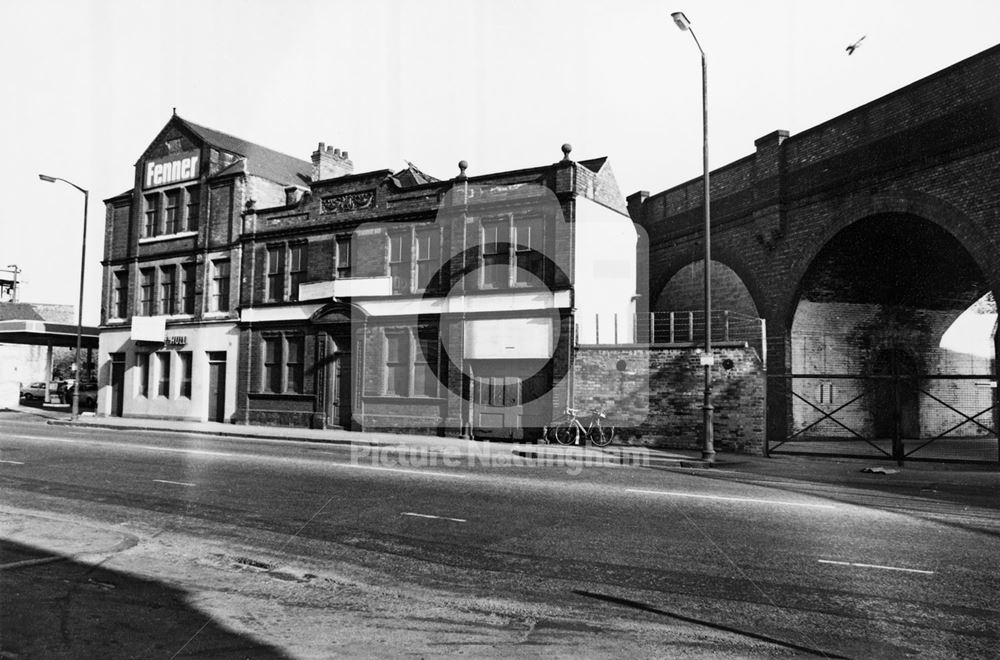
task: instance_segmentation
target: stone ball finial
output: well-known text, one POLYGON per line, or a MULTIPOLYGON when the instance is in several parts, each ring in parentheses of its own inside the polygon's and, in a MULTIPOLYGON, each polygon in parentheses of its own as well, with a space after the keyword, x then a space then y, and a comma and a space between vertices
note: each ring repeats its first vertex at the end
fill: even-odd
POLYGON ((460 180, 464 180, 467 178, 466 171, 468 167, 468 162, 465 160, 461 160, 458 164, 460 171, 458 177, 460 180))
POLYGON ((568 143, 564 143, 561 148, 564 155, 562 160, 566 161, 570 160, 570 154, 572 150, 572 145, 568 143))

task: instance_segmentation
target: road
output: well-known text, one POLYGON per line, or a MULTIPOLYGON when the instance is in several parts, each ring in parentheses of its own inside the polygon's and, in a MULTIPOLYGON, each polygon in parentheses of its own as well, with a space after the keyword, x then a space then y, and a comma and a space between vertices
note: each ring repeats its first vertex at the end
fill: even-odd
MULTIPOLYGON (((1000 644, 996 557, 1000 556, 1000 521, 994 508, 793 481, 765 480, 738 472, 609 467, 569 469, 565 466, 452 458, 432 465, 362 447, 49 426, 18 417, 0 421, 0 481, 7 520, 16 522, 2 564, 59 552, 58 535, 106 537, 111 548, 79 559, 110 573, 97 583, 123 585, 131 577, 176 590, 187 609, 157 650, 166 656, 225 656, 202 645, 213 634, 226 636, 237 657, 419 654, 737 657, 991 657, 1000 644)), ((41 640, 13 630, 11 612, 32 598, 59 601, 50 591, 32 591, 25 583, 67 568, 60 562, 0 571, 4 584, 19 584, 24 602, 4 601, 1 646, 6 653, 101 651, 114 631, 64 624, 103 605, 61 596, 62 637, 41 640)), ((96 579, 83 567, 62 583, 96 579)), ((141 607, 138 597, 117 606, 141 607)), ((137 637, 160 635, 154 626, 137 637)))

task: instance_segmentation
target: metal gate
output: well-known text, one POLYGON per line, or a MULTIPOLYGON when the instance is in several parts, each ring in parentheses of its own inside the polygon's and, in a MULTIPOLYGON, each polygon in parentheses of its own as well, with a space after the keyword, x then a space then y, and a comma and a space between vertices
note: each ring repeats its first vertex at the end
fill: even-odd
POLYGON ((824 374, 796 374, 769 376, 769 386, 785 388, 788 405, 788 433, 779 442, 769 442, 768 453, 890 459, 901 463, 905 460, 950 461, 985 463, 1000 463, 1000 442, 997 435, 996 379, 994 375, 946 374, 922 375, 891 373, 867 375, 824 374))

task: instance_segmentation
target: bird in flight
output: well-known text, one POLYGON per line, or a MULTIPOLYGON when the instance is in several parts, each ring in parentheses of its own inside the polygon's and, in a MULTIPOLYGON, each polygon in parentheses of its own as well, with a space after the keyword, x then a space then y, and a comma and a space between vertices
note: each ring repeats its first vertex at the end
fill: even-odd
POLYGON ((854 43, 846 47, 847 55, 851 55, 856 49, 860 47, 861 43, 865 38, 865 37, 867 35, 863 36, 854 43))

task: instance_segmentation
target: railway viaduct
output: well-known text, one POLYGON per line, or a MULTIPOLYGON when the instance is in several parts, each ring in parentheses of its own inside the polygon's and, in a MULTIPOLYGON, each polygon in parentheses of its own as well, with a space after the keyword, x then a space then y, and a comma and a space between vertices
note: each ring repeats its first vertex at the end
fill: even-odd
MULTIPOLYGON (((711 172, 713 307, 756 315, 766 321, 767 443, 773 448, 807 425, 808 412, 833 410, 861 386, 834 379, 839 375, 864 378, 888 366, 917 374, 996 375, 993 356, 967 347, 943 347, 944 334, 965 310, 990 308, 986 294, 1000 289, 1000 46, 996 46, 797 135, 779 130, 757 139, 754 153, 711 172), (801 383, 795 374, 815 376, 801 383)), ((700 177, 651 196, 643 190, 628 197, 630 215, 648 232, 648 311, 702 309, 702 182, 700 177)), ((887 422, 904 435, 922 437, 949 423, 959 405, 950 403, 932 420, 927 402, 914 401, 910 411, 895 412, 895 421, 881 422, 871 403, 822 421, 809 432, 835 435, 878 436, 887 422)), ((958 423, 972 435, 989 434, 993 413, 974 415, 963 410, 957 414, 958 423)), ((981 383, 955 381, 968 386, 955 400, 996 396, 981 383)))

